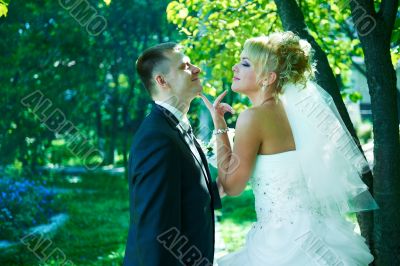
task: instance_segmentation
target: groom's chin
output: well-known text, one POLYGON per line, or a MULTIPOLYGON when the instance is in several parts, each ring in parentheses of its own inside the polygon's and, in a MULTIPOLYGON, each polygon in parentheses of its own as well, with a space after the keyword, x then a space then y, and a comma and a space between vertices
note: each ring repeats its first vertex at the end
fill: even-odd
POLYGON ((201 85, 199 85, 194 88, 197 96, 199 94, 202 92, 203 92, 203 86, 201 85))

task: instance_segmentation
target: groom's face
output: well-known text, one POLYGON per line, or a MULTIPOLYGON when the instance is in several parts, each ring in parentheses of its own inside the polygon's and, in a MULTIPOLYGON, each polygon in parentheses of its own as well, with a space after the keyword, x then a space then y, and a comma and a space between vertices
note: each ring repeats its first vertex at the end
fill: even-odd
POLYGON ((201 71, 199 67, 196 66, 191 63, 189 57, 185 56, 182 52, 172 51, 167 54, 170 60, 170 71, 166 76, 166 80, 169 85, 171 94, 183 100, 192 99, 198 95, 202 90, 202 84, 201 86, 199 75, 201 71))

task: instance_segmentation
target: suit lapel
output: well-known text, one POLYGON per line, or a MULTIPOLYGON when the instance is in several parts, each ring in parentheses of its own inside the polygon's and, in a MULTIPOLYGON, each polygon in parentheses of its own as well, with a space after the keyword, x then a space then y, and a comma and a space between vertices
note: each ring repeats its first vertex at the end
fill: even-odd
POLYGON ((200 154, 203 164, 206 169, 205 169, 207 173, 207 183, 210 184, 211 182, 211 174, 208 167, 208 162, 204 153, 199 143, 198 143, 196 139, 194 139, 194 142, 198 151, 199 155, 200 154))
MULTIPOLYGON (((186 140, 185 137, 186 133, 182 129, 178 131, 181 133, 179 134, 181 138, 186 145, 189 149, 195 159, 199 165, 203 173, 209 192, 211 193, 211 191, 209 185, 209 175, 208 177, 209 172, 207 170, 206 165, 204 162, 203 158, 204 154, 202 152, 200 147, 200 149, 196 147, 196 142, 198 146, 198 144, 196 140, 194 138, 194 145, 190 145, 186 140)), ((207 162, 206 159, 205 162, 207 162)))
POLYGON ((212 192, 210 184, 211 180, 211 176, 209 170, 207 166, 207 162, 206 158, 199 145, 195 138, 194 141, 194 145, 190 145, 185 139, 185 134, 186 134, 181 126, 178 126, 179 122, 177 118, 169 111, 163 107, 159 105, 154 103, 152 110, 164 116, 173 129, 178 131, 180 137, 194 158, 197 162, 203 173, 206 183, 208 189, 212 198, 212 192), (199 159, 198 153, 201 157, 199 159))

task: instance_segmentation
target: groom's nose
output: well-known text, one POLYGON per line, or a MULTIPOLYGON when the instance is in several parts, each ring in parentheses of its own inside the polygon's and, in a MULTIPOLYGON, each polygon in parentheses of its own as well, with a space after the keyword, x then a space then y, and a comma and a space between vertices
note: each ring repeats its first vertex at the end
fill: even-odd
POLYGON ((191 66, 193 66, 192 73, 193 74, 199 74, 201 71, 202 70, 198 67, 194 65, 191 66))

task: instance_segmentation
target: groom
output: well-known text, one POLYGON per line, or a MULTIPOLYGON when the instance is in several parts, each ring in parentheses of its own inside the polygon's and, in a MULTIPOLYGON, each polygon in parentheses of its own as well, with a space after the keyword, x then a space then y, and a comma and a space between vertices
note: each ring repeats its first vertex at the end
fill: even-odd
POLYGON ((203 90, 199 78, 200 69, 191 63, 188 57, 184 55, 179 46, 174 43, 164 43, 148 49, 136 61, 136 69, 145 87, 154 101, 151 112, 145 119, 136 133, 130 154, 128 174, 129 178, 130 212, 130 225, 124 261, 125 266, 139 266, 213 265, 214 245, 214 209, 222 208, 217 183, 212 182, 206 158, 195 138, 186 115, 191 102, 203 90))

